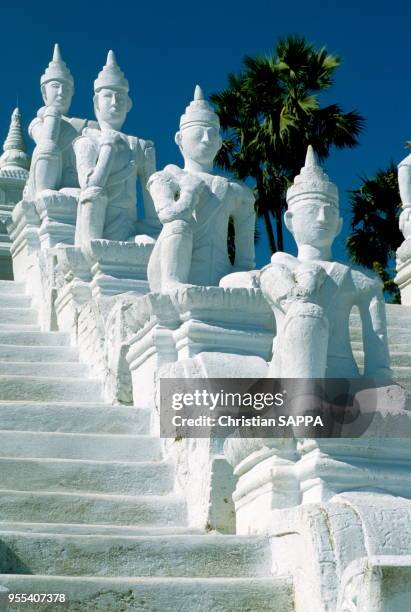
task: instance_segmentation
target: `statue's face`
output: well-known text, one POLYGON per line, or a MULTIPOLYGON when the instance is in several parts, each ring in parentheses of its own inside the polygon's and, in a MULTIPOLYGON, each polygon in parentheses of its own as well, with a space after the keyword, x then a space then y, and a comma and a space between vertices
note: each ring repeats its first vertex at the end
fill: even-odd
POLYGON ((287 211, 285 215, 285 220, 287 227, 293 235, 297 245, 310 245, 316 247, 330 247, 334 240, 341 230, 342 224, 342 220, 336 207, 326 202, 315 200, 309 200, 306 202, 295 205, 291 211, 287 211))
POLYGON ((62 114, 66 114, 70 106, 73 94, 73 88, 70 83, 64 81, 54 80, 45 83, 42 87, 43 98, 46 106, 52 106, 59 110, 62 114))
POLYGON ((131 107, 131 100, 126 92, 113 89, 103 88, 96 94, 94 99, 95 103, 95 111, 98 121, 108 124, 111 128, 119 130, 122 126, 131 107))
POLYGON ((197 124, 184 128, 176 134, 176 141, 182 152, 183 156, 201 164, 212 164, 221 146, 222 142, 219 130, 215 127, 204 124, 197 124))

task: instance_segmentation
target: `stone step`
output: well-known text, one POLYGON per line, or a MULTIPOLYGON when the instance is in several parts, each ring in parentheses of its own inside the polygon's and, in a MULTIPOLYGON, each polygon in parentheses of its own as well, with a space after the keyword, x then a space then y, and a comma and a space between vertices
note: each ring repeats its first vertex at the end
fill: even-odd
POLYGON ((21 282, 5 280, 0 280, 0 295, 25 295, 25 283, 21 282))
MULTIPOLYGON (((0 322, 0 331, 11 333, 18 332, 39 332, 40 328, 37 324, 33 324, 21 323, 23 324, 15 323, 11 324, 11 323, 4 324, 0 322)), ((1 314, 1 309, 0 312, 1 314)))
POLYGON ((0 402, 0 430, 7 430, 72 433, 95 433, 140 435, 149 433, 150 419, 150 411, 132 406, 111 406, 104 404, 88 403, 15 402, 0 402))
MULTIPOLYGON (((409 352, 403 351, 390 351, 391 363, 392 367, 407 366, 411 366, 411 349, 409 352)), ((364 362, 364 355, 362 351, 359 351, 354 353, 357 363, 362 365, 364 362)))
POLYGON ((394 378, 394 380, 396 380, 400 382, 410 382, 411 384, 411 366, 398 366, 393 368, 394 378))
POLYGON ((135 536, 170 535, 188 535, 190 534, 205 535, 203 530, 174 525, 166 526, 156 526, 156 527, 144 525, 140 527, 133 525, 106 525, 87 523, 89 524, 45 523, 37 523, 0 521, 0 531, 7 531, 25 533, 75 535, 100 535, 135 536))
POLYGON ((87 377, 89 369, 87 365, 82 363, 68 362, 53 363, 33 362, 13 362, 9 361, 5 362, 0 361, 0 376, 8 374, 13 375, 19 375, 44 377, 48 377, 52 371, 53 376, 76 378, 76 380, 87 377))
MULTIPOLYGON (((165 612, 169 610, 184 612, 295 612, 292 581, 287 577, 253 578, 152 578, 134 578, 124 577, 106 578, 18 575, 6 574, 0 576, 0 583, 15 593, 65 593, 68 603, 64 605, 65 612, 95 611, 108 612, 165 612)), ((36 605, 43 612, 56 612, 62 605, 50 604, 36 605)), ((28 608, 27 604, 12 604, 13 612, 27 612, 28 608)))
MULTIPOLYGON (((411 340, 405 339, 402 342, 389 343, 389 351, 394 353, 399 352, 407 352, 411 345, 411 340)), ((351 343, 351 347, 354 354, 363 353, 363 343, 358 340, 352 340, 351 343)))
MULTIPOLYGON (((172 495, 157 496, 153 495, 143 496, 110 495, 94 494, 32 492, 9 490, 0 490, 0 504, 2 520, 20 522, 77 523, 88 524, 86 523, 103 524, 153 526, 180 525, 186 525, 186 515, 184 502, 180 496, 172 495)), ((0 546, 3 538, 0 534, 0 546)))
POLYGON ((12 375, 0 375, 0 397, 1 401, 12 400, 50 401, 54 400, 65 401, 94 401, 101 398, 102 394, 102 386, 100 381, 83 378, 72 378, 64 377, 56 378, 36 376, 12 375))
MULTIPOLYGON (((394 344, 403 345, 410 347, 411 345, 411 328, 398 327, 400 328, 390 328, 388 331, 388 337, 389 345, 391 348, 394 344)), ((358 342, 362 341, 362 334, 359 328, 351 328, 350 333, 351 341, 358 342)))
POLYGON ((24 573, 81 576, 184 576, 227 576, 232 577, 251 576, 260 577, 270 575, 271 557, 268 538, 253 536, 213 535, 131 536, 83 535, 41 534, 5 531, 0 533, 0 573, 24 573))
POLYGON ((31 302, 31 297, 27 295, 18 294, 4 294, 6 295, 0 293, 0 309, 7 308, 30 308, 31 302))
POLYGON ((79 459, 109 461, 161 461, 161 442, 160 438, 148 436, 140 436, 101 434, 80 434, 13 431, 0 431, 0 457, 41 458, 79 459))
POLYGON ((0 362, 8 361, 21 362, 45 362, 51 366, 59 362, 78 362, 78 352, 76 348, 67 346, 29 346, 19 345, 15 346, 11 344, 0 344, 0 362))
POLYGON ((125 462, 49 459, 26 459, 5 457, 0 459, 0 489, 15 489, 21 491, 66 492, 107 493, 130 495, 147 495, 151 494, 160 495, 172 492, 174 471, 171 463, 143 461, 138 463, 134 462, 125 462))
MULTIPOLYGON (((399 317, 395 320, 391 320, 387 321, 387 327, 389 337, 392 330, 397 330, 411 327, 411 317, 410 319, 403 317, 399 317)), ((350 320, 350 330, 355 331, 362 329, 361 322, 359 317, 351 317, 350 320)))
POLYGON ((10 331, 0 330, 0 345, 38 346, 68 346, 70 341, 69 334, 62 332, 50 332, 28 331, 10 331))
POLYGON ((37 314, 36 310, 29 308, 20 308, 0 307, 0 320, 2 325, 9 324, 11 325, 16 324, 35 324, 37 321, 37 314))
MULTIPOLYGON (((385 306, 387 323, 390 324, 398 320, 398 318, 411 320, 411 307, 397 304, 387 304, 386 302, 385 306)), ((351 318, 359 320, 359 310, 355 307, 352 311, 350 317, 351 318)))

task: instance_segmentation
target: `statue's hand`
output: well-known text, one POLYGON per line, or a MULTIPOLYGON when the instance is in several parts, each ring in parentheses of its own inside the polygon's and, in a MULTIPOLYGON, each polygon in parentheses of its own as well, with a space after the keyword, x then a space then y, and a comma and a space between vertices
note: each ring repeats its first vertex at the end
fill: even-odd
POLYGON ((109 146, 113 148, 113 149, 117 149, 117 145, 123 140, 119 131, 113 130, 104 130, 101 135, 99 144, 101 149, 104 146, 109 146))
POLYGON ((296 283, 294 290, 295 296, 298 300, 298 297, 307 299, 311 298, 314 299, 317 292, 326 278, 326 272, 321 266, 311 263, 305 263, 299 265, 294 271, 294 276, 296 283))
POLYGON ((97 186, 91 186, 81 191, 79 199, 79 205, 84 204, 85 202, 97 200, 106 194, 105 189, 101 187, 97 186))
POLYGON ((37 117, 38 117, 43 120, 47 117, 53 117, 57 119, 61 119, 62 115, 59 109, 52 105, 48 105, 50 106, 44 106, 40 108, 37 112, 37 117))

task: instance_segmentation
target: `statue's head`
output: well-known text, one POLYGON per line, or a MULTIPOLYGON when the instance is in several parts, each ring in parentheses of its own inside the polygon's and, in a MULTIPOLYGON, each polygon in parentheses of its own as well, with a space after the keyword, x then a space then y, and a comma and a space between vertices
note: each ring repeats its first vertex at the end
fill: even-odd
POLYGON ((111 50, 108 52, 106 64, 100 73, 94 83, 94 106, 95 114, 100 125, 105 124, 116 130, 120 130, 132 106, 132 102, 128 94, 129 90, 129 84, 123 73, 117 63, 114 53, 111 50))
POLYGON ((194 94, 194 99, 186 109, 180 120, 180 130, 176 133, 175 140, 184 158, 188 158, 200 164, 212 164, 222 144, 222 140, 220 134, 220 124, 218 116, 209 104, 204 98, 201 88, 197 84, 194 94))
POLYGON ((46 106, 53 106, 63 114, 68 112, 74 92, 74 81, 70 71, 62 59, 60 51, 59 45, 55 44, 52 59, 41 78, 41 90, 44 102, 46 106))
POLYGON ((295 179, 293 185, 287 190, 287 199, 288 209, 284 217, 286 226, 293 235, 297 245, 308 245, 316 247, 331 247, 336 236, 340 233, 342 226, 342 219, 339 212, 339 201, 337 188, 331 181, 319 165, 312 147, 308 146, 305 164, 300 173, 295 179))

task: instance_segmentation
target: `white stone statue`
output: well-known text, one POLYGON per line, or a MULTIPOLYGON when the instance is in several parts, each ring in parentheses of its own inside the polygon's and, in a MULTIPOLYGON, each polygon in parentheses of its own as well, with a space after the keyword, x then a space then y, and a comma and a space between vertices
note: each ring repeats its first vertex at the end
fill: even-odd
MULTIPOLYGON (((384 303, 381 282, 376 275, 365 269, 350 266, 332 260, 331 247, 342 226, 342 220, 339 213, 338 190, 318 164, 313 149, 309 146, 304 166, 287 193, 288 210, 285 214, 285 224, 293 235, 298 247, 297 257, 282 252, 274 253, 271 263, 255 275, 267 300, 272 307, 276 320, 277 332, 273 346, 273 356, 268 375, 272 377, 308 378, 339 377, 355 378, 359 376, 359 371, 352 352, 349 330, 349 319, 352 308, 357 305, 361 317, 365 359, 365 376, 391 378, 384 303)), ((239 285, 234 275, 222 280, 222 286, 239 285)))
POLYGON ((397 251, 397 256, 399 260, 405 261, 411 258, 411 153, 406 158, 401 161, 398 167, 398 180, 403 210, 400 216, 399 223, 400 229, 404 236, 405 241, 397 251))
POLYGON ((164 170, 151 176, 148 186, 163 228, 155 246, 148 267, 148 277, 151 291, 164 292, 182 284, 213 286, 218 284, 219 279, 233 269, 228 257, 227 236, 229 218, 233 217, 235 229, 235 270, 248 270, 254 267, 254 232, 255 224, 254 197, 251 190, 242 183, 213 174, 213 162, 222 144, 219 119, 204 97, 200 87, 196 86, 193 100, 180 119, 180 129, 174 138, 184 158, 184 169, 174 165, 167 165, 164 170))
POLYGON ((399 187, 403 210, 400 215, 399 222, 399 227, 405 239, 396 252, 396 266, 397 274, 394 280, 399 287, 401 294, 401 303, 407 306, 411 306, 411 154, 400 162, 398 169, 398 177, 399 187))
POLYGON ((75 245, 86 249, 92 240, 104 238, 117 241, 126 240, 137 233, 136 180, 138 175, 141 181, 144 200, 146 224, 156 225, 156 216, 150 196, 145 187, 150 175, 155 169, 154 143, 124 134, 120 131, 132 104, 129 94, 129 84, 117 63, 113 52, 109 51, 106 64, 94 82, 94 107, 99 129, 85 128, 82 134, 73 144, 81 192, 78 206, 75 245))
POLYGON ((36 144, 33 154, 30 175, 24 193, 24 199, 29 200, 34 200, 43 192, 47 190, 57 191, 63 188, 73 188, 78 187, 76 167, 72 143, 86 125, 87 121, 80 119, 67 117, 74 91, 74 82, 70 71, 62 59, 58 43, 54 48, 53 57, 41 78, 41 91, 45 105, 38 110, 37 117, 30 123, 29 132, 36 144))

